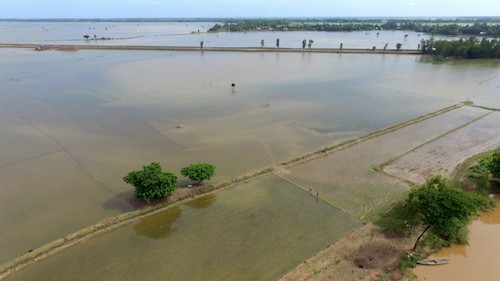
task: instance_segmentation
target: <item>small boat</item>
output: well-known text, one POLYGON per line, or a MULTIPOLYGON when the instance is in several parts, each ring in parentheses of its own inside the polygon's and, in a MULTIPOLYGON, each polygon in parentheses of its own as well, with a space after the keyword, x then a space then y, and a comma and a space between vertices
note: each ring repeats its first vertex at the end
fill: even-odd
POLYGON ((445 258, 435 258, 433 259, 429 259, 418 261, 417 260, 417 264, 424 265, 438 265, 445 264, 449 262, 449 259, 445 258))

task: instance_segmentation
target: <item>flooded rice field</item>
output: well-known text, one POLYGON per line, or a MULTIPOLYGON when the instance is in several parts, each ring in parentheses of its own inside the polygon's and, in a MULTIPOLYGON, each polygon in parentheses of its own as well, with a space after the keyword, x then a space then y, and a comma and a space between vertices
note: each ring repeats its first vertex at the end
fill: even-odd
POLYGON ((361 225, 339 210, 307 193, 274 176, 266 177, 223 191, 197 198, 192 201, 148 217, 130 225, 101 236, 77 247, 68 250, 18 273, 8 280, 164 280, 167 275, 169 280, 274 280, 300 263, 361 225))
POLYGON ((485 115, 478 117, 481 118, 440 138, 422 146, 415 150, 392 162, 384 168, 384 171, 392 175, 415 183, 422 184, 428 177, 441 174, 449 178, 457 167, 466 160, 478 154, 500 147, 500 113, 477 109, 478 111, 482 111, 485 115))
MULTIPOLYGON (((196 162, 211 162, 217 166, 217 175, 211 182, 218 183, 301 155, 465 100, 498 93, 498 86, 486 82, 498 76, 498 64, 481 61, 457 64, 439 64, 423 63, 415 56, 259 53, 219 53, 115 51, 39 52, 22 49, 0 49, 0 220, 2 224, 0 231, 0 264, 10 260, 44 244, 101 220, 134 209, 129 202, 133 189, 122 181, 124 175, 154 161, 160 162, 165 169, 177 173, 181 167, 196 162), (185 128, 175 128, 181 122, 185 128)), ((386 178, 380 178, 383 193, 372 189, 372 194, 354 191, 332 194, 320 190, 321 198, 340 205, 351 214, 360 217, 371 210, 371 203, 405 188, 395 180, 386 185, 386 178), (337 201, 344 199, 351 204, 352 208, 337 201)), ((391 142, 379 140, 360 150, 349 167, 365 166, 366 178, 360 179, 357 186, 361 187, 378 182, 371 165, 390 160, 391 142), (370 160, 364 156, 374 152, 379 145, 385 147, 370 160)), ((420 139, 407 130, 398 137, 411 136, 410 144, 419 144, 449 128, 455 128, 474 115, 471 109, 461 108, 443 116, 445 122, 429 127, 431 132, 420 139)), ((306 258, 335 239, 318 239, 321 245, 296 255, 306 258)), ((291 267, 291 260, 283 269, 262 274, 273 278, 291 267)), ((409 144, 393 153, 397 156, 412 148, 409 144)), ((171 210, 168 221, 180 215, 171 210)), ((188 206, 183 206, 183 215, 188 213, 188 206)), ((162 238, 167 233, 151 234, 162 238)), ((164 219, 151 216, 152 221, 164 219)), ((291 226, 289 231, 300 231, 291 226)), ((287 201, 290 194, 282 196, 287 201)), ((322 183, 314 184, 321 189, 322 183)))
POLYGON ((497 208, 493 211, 489 213, 483 213, 478 220, 474 221, 469 227, 470 231, 469 238, 469 245, 459 245, 444 249, 434 255, 436 257, 446 257, 450 259, 448 264, 441 266, 418 266, 414 271, 420 280, 430 281, 447 280, 465 281, 476 280, 492 281, 497 280, 500 273, 500 269, 497 263, 497 254, 500 249, 500 241, 498 238, 500 234, 500 209, 497 202, 497 208))
MULTIPOLYGON (((273 31, 225 33, 205 33, 216 23, 148 22, 137 23, 133 22, 0 22, 0 43, 7 43, 68 44, 117 45, 150 45, 173 46, 200 46, 200 41, 204 41, 204 47, 260 47, 261 40, 264 40, 266 47, 275 47, 276 39, 280 38, 280 48, 301 48, 302 40, 314 40, 313 48, 338 48, 342 42, 344 48, 355 48, 370 49, 374 47, 381 50, 387 43, 389 49, 395 49, 397 43, 402 43, 402 49, 417 49, 422 39, 429 39, 430 35, 408 31, 317 32, 313 31, 293 32, 273 31), (111 40, 85 40, 83 35, 88 35, 92 38, 108 38, 111 40)), ((433 36, 437 39, 458 39, 455 37, 433 36)))
POLYGON ((284 177, 305 190, 312 186, 319 191, 323 199, 335 206, 339 207, 355 217, 362 218, 385 202, 391 202, 398 194, 407 189, 408 185, 400 180, 378 172, 374 168, 400 156, 447 133, 473 121, 489 112, 482 109, 462 107, 443 114, 361 143, 323 158, 293 167, 285 173, 284 177))

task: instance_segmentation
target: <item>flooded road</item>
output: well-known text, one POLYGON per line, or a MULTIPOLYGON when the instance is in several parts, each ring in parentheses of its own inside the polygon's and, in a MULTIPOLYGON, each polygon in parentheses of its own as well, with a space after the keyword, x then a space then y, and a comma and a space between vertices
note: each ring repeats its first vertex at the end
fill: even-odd
POLYGON ((495 281, 499 279, 500 273, 500 268, 498 265, 498 254, 500 251, 500 209, 497 202, 497 207, 493 212, 481 214, 480 218, 470 225, 469 245, 459 245, 444 249, 432 256, 439 257, 446 257, 450 259, 448 264, 440 266, 418 266, 414 271, 420 280, 433 281, 449 280, 458 281, 469 281, 473 280, 490 281, 495 281))

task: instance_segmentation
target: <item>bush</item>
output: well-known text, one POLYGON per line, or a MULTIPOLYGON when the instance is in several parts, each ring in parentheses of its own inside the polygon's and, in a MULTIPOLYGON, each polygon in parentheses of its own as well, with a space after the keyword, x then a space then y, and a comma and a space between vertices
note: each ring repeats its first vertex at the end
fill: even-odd
POLYGON ((211 164, 205 163, 195 163, 197 164, 192 164, 181 169, 181 174, 186 177, 199 183, 200 183, 205 180, 209 180, 215 173, 215 166, 211 164))

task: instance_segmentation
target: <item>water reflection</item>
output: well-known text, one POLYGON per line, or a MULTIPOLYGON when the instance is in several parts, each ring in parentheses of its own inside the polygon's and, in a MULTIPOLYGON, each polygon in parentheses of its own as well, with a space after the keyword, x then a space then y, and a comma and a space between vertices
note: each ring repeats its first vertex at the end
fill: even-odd
POLYGON ((209 194, 202 197, 200 197, 186 203, 184 204, 192 208, 197 209, 203 209, 207 208, 213 204, 217 201, 217 195, 215 194, 209 194))
POLYGON ((145 236, 152 239, 162 239, 167 238, 178 229, 172 227, 173 223, 181 217, 182 213, 182 209, 178 207, 174 207, 165 211, 146 217, 142 219, 133 227, 136 234, 145 236))

